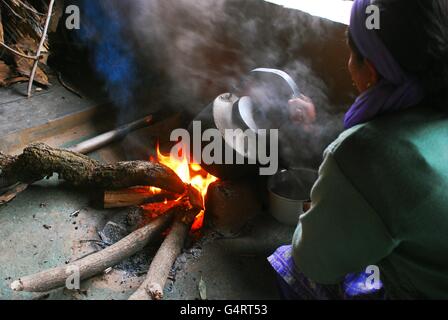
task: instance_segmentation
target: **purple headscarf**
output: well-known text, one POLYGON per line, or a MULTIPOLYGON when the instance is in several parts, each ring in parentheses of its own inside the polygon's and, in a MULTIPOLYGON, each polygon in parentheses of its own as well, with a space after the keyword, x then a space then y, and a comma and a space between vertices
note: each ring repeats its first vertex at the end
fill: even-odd
POLYGON ((417 79, 406 74, 383 43, 375 30, 368 30, 366 23, 368 16, 366 12, 368 6, 371 5, 371 0, 355 0, 353 5, 349 30, 355 44, 365 58, 372 62, 378 72, 383 77, 377 84, 360 95, 345 116, 345 126, 347 129, 359 124, 367 122, 379 115, 385 113, 408 108, 417 105, 424 97, 424 93, 422 87, 417 79))

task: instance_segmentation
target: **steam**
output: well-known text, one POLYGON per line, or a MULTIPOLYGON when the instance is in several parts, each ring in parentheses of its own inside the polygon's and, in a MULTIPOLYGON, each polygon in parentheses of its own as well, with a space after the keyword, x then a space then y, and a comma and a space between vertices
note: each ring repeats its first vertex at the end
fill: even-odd
MULTIPOLYGON (((303 147, 307 152, 298 152, 292 148, 288 149, 286 156, 295 162, 312 161, 316 156, 320 159, 323 148, 332 140, 341 129, 341 117, 333 115, 335 108, 328 100, 328 88, 313 72, 306 60, 301 60, 297 55, 309 35, 310 25, 315 37, 326 32, 319 21, 305 15, 300 20, 295 13, 266 3, 262 0, 134 0, 130 1, 116 0, 98 1, 80 0, 83 17, 81 36, 92 50, 94 66, 105 82, 111 98, 124 114, 131 114, 133 109, 145 108, 151 111, 167 107, 189 112, 192 116, 197 114, 220 93, 232 91, 249 71, 258 67, 278 68, 286 71, 297 81, 302 92, 313 99, 319 110, 321 122, 314 136, 306 138, 303 147)), ((287 132, 284 137, 286 144, 296 145, 300 129, 286 124, 287 132)))

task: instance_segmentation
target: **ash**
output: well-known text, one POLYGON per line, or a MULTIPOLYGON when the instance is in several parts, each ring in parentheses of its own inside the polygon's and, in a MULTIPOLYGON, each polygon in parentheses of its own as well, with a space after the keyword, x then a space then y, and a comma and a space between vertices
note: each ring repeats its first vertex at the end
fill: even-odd
POLYGON ((187 249, 183 250, 182 254, 179 256, 170 271, 170 274, 168 278, 168 282, 165 290, 172 293, 178 272, 182 271, 185 267, 188 262, 198 260, 202 254, 202 250, 203 246, 216 240, 222 239, 224 237, 220 234, 210 229, 207 228, 195 233, 190 237, 186 246, 187 249))
MULTIPOLYGON (((145 212, 139 207, 136 207, 114 214, 110 221, 107 222, 103 228, 98 234, 101 240, 96 245, 103 249, 116 243, 124 238, 134 231, 141 227, 145 219, 145 212)), ((222 238, 222 235, 208 228, 203 229, 191 234, 182 253, 177 259, 174 265, 171 269, 170 274, 168 279, 167 290, 171 291, 176 278, 177 273, 182 270, 189 261, 193 261, 199 259, 202 254, 202 247, 211 242, 222 238)), ((147 274, 150 265, 160 246, 163 238, 147 247, 133 256, 123 261, 113 268, 125 272, 127 277, 139 277, 147 274)))
MULTIPOLYGON (((95 244, 102 249, 106 248, 118 242, 142 226, 144 219, 144 212, 140 207, 135 207, 115 214, 112 218, 112 220, 107 222, 101 231, 98 232, 101 241, 95 244)), ((147 247, 143 250, 114 266, 115 270, 125 271, 127 277, 139 277, 147 273, 151 262, 157 251, 160 246, 160 243, 156 243, 147 247)))

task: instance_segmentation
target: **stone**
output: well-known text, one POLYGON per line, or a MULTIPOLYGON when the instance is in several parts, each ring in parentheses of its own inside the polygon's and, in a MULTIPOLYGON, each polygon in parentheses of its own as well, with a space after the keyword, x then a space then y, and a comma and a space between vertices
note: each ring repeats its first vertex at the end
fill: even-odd
POLYGON ((210 185, 206 198, 205 205, 206 209, 204 221, 205 225, 225 236, 236 236, 241 234, 245 226, 260 213, 262 212, 262 202, 259 196, 257 186, 247 181, 218 181, 210 185))

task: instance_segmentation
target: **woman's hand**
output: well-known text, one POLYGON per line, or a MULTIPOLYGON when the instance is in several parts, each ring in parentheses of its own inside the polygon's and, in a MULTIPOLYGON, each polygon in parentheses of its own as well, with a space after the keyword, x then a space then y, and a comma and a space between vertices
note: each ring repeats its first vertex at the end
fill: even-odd
POLYGON ((296 98, 289 101, 289 106, 290 116, 293 122, 298 123, 305 125, 310 125, 316 121, 316 109, 314 104, 310 98, 302 95, 298 98, 296 98))

